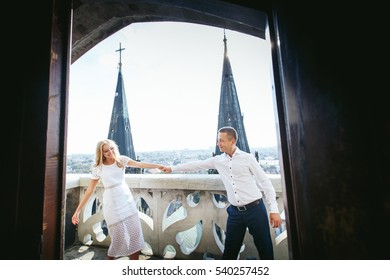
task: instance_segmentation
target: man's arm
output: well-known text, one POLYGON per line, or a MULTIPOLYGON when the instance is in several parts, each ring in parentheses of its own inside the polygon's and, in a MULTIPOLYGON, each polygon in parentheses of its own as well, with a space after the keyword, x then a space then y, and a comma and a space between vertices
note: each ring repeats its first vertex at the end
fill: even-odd
POLYGON ((250 164, 250 168, 260 189, 264 194, 266 203, 268 204, 271 213, 279 213, 279 211, 276 199, 276 193, 271 181, 267 176, 263 169, 261 167, 259 163, 258 163, 253 155, 251 155, 250 164))
POLYGON ((209 158, 209 159, 190 162, 168 167, 164 170, 165 173, 178 172, 187 172, 200 170, 209 169, 214 169, 214 158, 209 158))

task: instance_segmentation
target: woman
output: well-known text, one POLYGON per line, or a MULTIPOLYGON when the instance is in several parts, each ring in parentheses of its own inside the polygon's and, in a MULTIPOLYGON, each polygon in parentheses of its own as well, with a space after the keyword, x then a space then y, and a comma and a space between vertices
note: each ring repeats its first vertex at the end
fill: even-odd
POLYGON ((130 190, 125 181, 125 171, 126 167, 146 168, 157 168, 164 171, 164 166, 159 164, 155 164, 135 161, 126 156, 120 155, 118 147, 116 143, 109 139, 98 141, 96 149, 96 157, 95 162, 92 168, 92 175, 89 185, 72 218, 72 223, 75 225, 79 223, 79 215, 81 210, 92 196, 100 179, 104 187, 103 200, 103 214, 108 227, 108 232, 111 238, 111 243, 109 247, 107 255, 108 259, 112 260, 119 257, 127 256, 132 260, 138 260, 141 251, 144 245, 143 235, 140 221, 134 199, 130 190))

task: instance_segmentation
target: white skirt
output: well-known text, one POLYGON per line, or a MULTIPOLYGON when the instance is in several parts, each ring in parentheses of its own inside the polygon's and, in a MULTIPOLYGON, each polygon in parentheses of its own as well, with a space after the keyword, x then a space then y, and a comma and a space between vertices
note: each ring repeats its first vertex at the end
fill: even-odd
POLYGON ((114 258, 129 256, 137 252, 142 250, 144 246, 144 241, 140 218, 139 218, 138 213, 128 217, 122 221, 112 225, 108 225, 108 232, 111 238, 111 243, 109 247, 107 255, 114 258))

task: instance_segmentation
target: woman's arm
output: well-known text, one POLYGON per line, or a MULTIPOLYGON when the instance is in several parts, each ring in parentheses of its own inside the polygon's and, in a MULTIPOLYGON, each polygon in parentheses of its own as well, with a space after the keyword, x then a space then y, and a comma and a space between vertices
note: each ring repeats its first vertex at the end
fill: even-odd
POLYGON ((88 187, 83 197, 74 213, 72 217, 72 223, 75 225, 79 223, 79 216, 80 212, 91 197, 94 192, 95 188, 99 181, 99 179, 91 179, 88 187))
POLYGON ((166 167, 160 164, 157 164, 145 162, 141 162, 130 159, 127 163, 127 166, 131 167, 142 168, 155 168, 160 170, 164 170, 165 168, 166 167))

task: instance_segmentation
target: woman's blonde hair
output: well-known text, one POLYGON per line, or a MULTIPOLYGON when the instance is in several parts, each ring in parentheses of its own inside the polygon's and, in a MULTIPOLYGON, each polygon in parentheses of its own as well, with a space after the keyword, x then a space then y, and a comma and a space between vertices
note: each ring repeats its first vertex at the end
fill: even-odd
POLYGON ((105 139, 98 142, 96 148, 95 158, 95 162, 94 166, 100 166, 102 165, 104 160, 105 160, 103 153, 103 146, 108 144, 110 148, 114 148, 113 151, 113 156, 118 167, 123 168, 124 168, 124 164, 121 162, 120 158, 120 154, 118 146, 115 141, 114 141, 110 139, 105 139))

